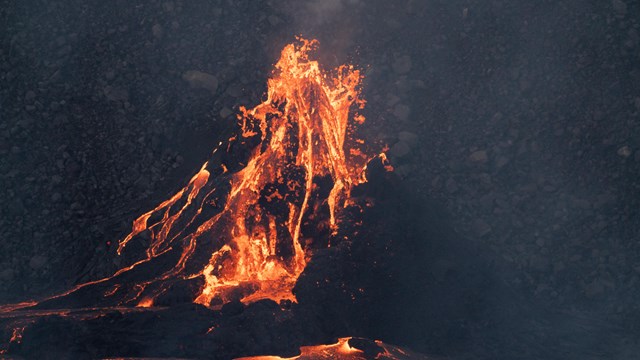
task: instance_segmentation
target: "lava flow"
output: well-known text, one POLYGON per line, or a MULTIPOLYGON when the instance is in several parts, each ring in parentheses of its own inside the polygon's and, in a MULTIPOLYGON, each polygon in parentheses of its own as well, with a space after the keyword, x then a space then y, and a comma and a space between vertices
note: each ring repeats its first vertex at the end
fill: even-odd
MULTIPOLYGON (((290 292, 299 275, 305 268, 307 255, 301 241, 304 216, 315 216, 325 202, 328 208, 330 227, 336 229, 338 209, 343 208, 352 186, 363 181, 361 174, 366 158, 354 147, 351 153, 344 153, 351 105, 364 106, 357 89, 361 79, 359 71, 347 66, 336 69, 332 78, 322 72, 317 61, 309 61, 308 54, 316 45, 316 41, 302 41, 302 46, 289 45, 285 47, 277 64, 275 76, 268 81, 268 96, 266 101, 250 110, 241 108, 242 136, 246 138, 260 136, 260 145, 255 149, 246 166, 232 177, 230 192, 223 212, 211 220, 202 230, 216 229, 215 234, 225 234, 230 239, 222 248, 214 252, 203 271, 206 283, 196 302, 208 305, 213 298, 223 294, 225 288, 243 283, 256 283, 257 289, 242 299, 247 302, 264 298, 296 300, 290 292), (329 176, 332 183, 325 200, 317 201, 319 187, 314 181, 329 176)), ((354 120, 362 122, 365 118, 358 114, 354 120)))
POLYGON ((386 344, 380 341, 372 341, 364 339, 359 339, 348 337, 338 339, 338 342, 334 344, 324 345, 304 346, 300 348, 300 355, 287 358, 276 356, 256 356, 239 358, 235 360, 327 360, 331 359, 344 360, 365 360, 369 359, 384 360, 421 359, 428 360, 425 356, 397 347, 386 344), (361 343, 363 350, 351 344, 353 341, 361 343))
POLYGON ((292 290, 314 249, 328 247, 340 224, 340 213, 349 203, 351 188, 366 181, 364 173, 367 163, 372 157, 365 154, 363 141, 355 138, 354 128, 365 120, 358 112, 366 104, 360 96, 361 73, 351 65, 344 65, 326 72, 308 55, 317 48, 317 41, 299 40, 283 49, 272 76, 269 80, 266 100, 252 109, 239 108, 239 133, 213 151, 212 156, 180 191, 134 221, 131 233, 119 242, 117 250, 129 263, 110 277, 79 285, 65 293, 46 300, 35 306, 55 307, 67 296, 74 296, 79 305, 97 291, 102 297, 101 304, 109 306, 135 305, 141 307, 154 307, 157 298, 185 284, 199 284, 189 294, 191 301, 208 306, 221 305, 235 299, 247 303, 263 299, 296 301, 292 290))

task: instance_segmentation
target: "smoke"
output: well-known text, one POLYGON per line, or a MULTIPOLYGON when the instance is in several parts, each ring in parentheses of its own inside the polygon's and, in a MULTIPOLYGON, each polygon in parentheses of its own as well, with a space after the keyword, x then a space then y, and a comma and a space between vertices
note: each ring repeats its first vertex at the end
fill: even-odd
POLYGON ((344 55, 348 54, 348 50, 354 43, 354 38, 361 27, 361 15, 364 3, 360 0, 313 0, 307 1, 290 0, 279 3, 280 11, 291 20, 292 33, 318 39, 323 45, 324 50, 331 53, 333 58, 331 62, 344 60, 344 55))
POLYGON ((283 10, 294 19, 294 25, 302 30, 314 30, 331 25, 349 16, 349 12, 360 5, 361 0, 321 0, 299 1, 287 1, 283 3, 283 10))

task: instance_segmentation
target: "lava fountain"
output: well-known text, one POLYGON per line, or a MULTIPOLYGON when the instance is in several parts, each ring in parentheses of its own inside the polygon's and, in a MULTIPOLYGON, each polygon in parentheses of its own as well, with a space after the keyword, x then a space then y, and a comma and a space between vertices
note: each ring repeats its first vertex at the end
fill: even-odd
MULTIPOLYGON (((129 317, 143 321, 139 325, 178 314, 189 316, 189 326, 178 328, 172 316, 163 331, 181 331, 176 349, 208 352, 209 347, 187 346, 182 343, 191 339, 201 346, 209 341, 226 343, 226 337, 218 338, 218 326, 230 326, 217 308, 233 301, 249 304, 266 298, 282 304, 295 301, 294 286, 314 253, 358 232, 357 227, 363 222, 356 218, 369 203, 350 194, 355 187, 366 182, 367 165, 375 156, 356 134, 356 128, 366 120, 360 112, 366 104, 361 95, 362 74, 350 64, 327 70, 309 56, 317 49, 318 41, 299 38, 295 43, 285 46, 267 85, 266 100, 251 109, 241 107, 237 116, 238 130, 235 135, 219 143, 209 159, 182 189, 133 221, 132 231, 118 243, 116 251, 124 265, 111 276, 81 284, 63 293, 43 300, 0 306, 0 316, 10 341, 0 348, 0 353, 39 351, 29 346, 62 331, 44 330, 61 322, 77 330, 76 323, 90 323, 100 328, 117 329, 114 333, 122 334, 121 327, 129 328, 129 317), (209 316, 199 316, 200 307, 164 306, 189 302, 204 305, 209 316), (199 322, 191 330, 192 321, 199 322), (197 337, 185 336, 195 332, 197 337)), ((382 344, 368 345, 365 350, 349 345, 358 341, 343 337, 337 344, 303 347, 300 358, 369 358, 371 350, 379 358, 400 359, 403 351, 382 344)), ((282 305, 277 311, 269 301, 253 305, 264 310, 262 315, 281 319, 282 325, 293 322, 291 308, 282 305)), ((100 340, 105 349, 86 351, 103 355, 120 354, 111 343, 100 340)), ((388 171, 392 170, 383 152, 377 161, 388 171)), ((230 353, 257 353, 238 348, 230 353)), ((310 339, 323 338, 311 332, 310 339)), ((125 347, 124 354, 137 353, 125 347)), ((238 304, 232 304, 227 309, 237 309, 238 304)), ((84 340, 77 344, 84 351, 84 340)), ((229 350, 222 344, 217 350, 229 350)), ((146 352, 156 348, 144 346, 146 352)))
POLYGON ((132 231, 118 243, 117 253, 122 256, 135 239, 143 235, 147 238, 144 251, 137 250, 137 259, 107 278, 83 284, 53 299, 71 295, 90 286, 99 287, 108 305, 136 305, 142 307, 153 306, 157 297, 170 290, 177 283, 198 280, 200 284, 191 301, 208 306, 221 305, 235 299, 248 303, 263 299, 296 301, 291 291, 315 249, 329 246, 341 223, 341 210, 349 205, 350 192, 353 187, 366 181, 365 175, 366 164, 372 157, 363 150, 364 142, 355 137, 355 127, 366 120, 359 111, 366 105, 360 94, 361 72, 349 64, 326 72, 309 55, 317 49, 318 41, 300 39, 295 43, 285 46, 269 80, 266 100, 251 109, 241 107, 238 115, 239 131, 213 151, 212 159, 205 163, 184 188, 134 221, 132 231), (237 154, 245 152, 244 158, 237 154))
MULTIPOLYGON (((224 234, 229 240, 222 248, 214 252, 202 272, 207 282, 195 302, 208 305, 215 296, 224 296, 224 289, 244 283, 255 283, 256 289, 241 300, 248 302, 264 298, 296 300, 290 292, 298 277, 305 267, 308 256, 301 241, 303 222, 306 216, 313 216, 326 204, 329 216, 329 226, 334 229, 338 226, 337 214, 349 197, 351 187, 363 181, 362 169, 367 159, 355 148, 345 148, 351 105, 364 106, 357 88, 361 79, 360 72, 346 65, 336 69, 331 76, 322 72, 317 61, 308 60, 308 52, 316 46, 316 41, 303 41, 301 46, 288 45, 283 50, 274 75, 268 82, 268 98, 253 109, 241 109, 242 137, 260 136, 260 145, 256 147, 245 168, 232 176, 230 192, 223 211, 197 232, 214 230, 214 234, 224 234), (332 184, 325 199, 318 199, 315 180, 330 177, 332 184)), ((362 122, 364 117, 357 114, 355 121, 362 122)))

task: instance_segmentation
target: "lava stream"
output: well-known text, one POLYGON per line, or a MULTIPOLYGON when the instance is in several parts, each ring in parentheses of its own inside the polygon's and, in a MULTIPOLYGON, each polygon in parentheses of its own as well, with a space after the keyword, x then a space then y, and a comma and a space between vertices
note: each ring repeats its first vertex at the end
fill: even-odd
POLYGON ((193 301, 207 306, 220 305, 235 299, 248 303, 263 299, 296 301, 292 290, 314 249, 327 246, 340 225, 340 212, 346 207, 353 187, 366 181, 364 174, 367 162, 372 158, 363 148, 364 141, 355 138, 354 128, 365 120, 358 112, 366 104, 360 95, 361 73, 351 65, 343 65, 330 71, 324 71, 318 62, 308 57, 318 46, 315 40, 298 39, 296 43, 285 46, 268 82, 267 99, 251 109, 241 108, 238 116, 240 132, 213 151, 212 156, 180 191, 133 222, 132 231, 118 243, 117 253, 124 256, 129 250, 128 264, 109 277, 78 285, 66 292, 37 303, 31 302, 16 305, 12 310, 45 304, 44 308, 62 305, 66 296, 75 296, 78 304, 88 299, 85 306, 95 306, 91 292, 99 291, 106 306, 135 305, 141 307, 153 307, 156 299, 176 286, 196 280, 200 285, 191 295, 193 301), (136 250, 131 243, 145 244, 143 250, 136 250))

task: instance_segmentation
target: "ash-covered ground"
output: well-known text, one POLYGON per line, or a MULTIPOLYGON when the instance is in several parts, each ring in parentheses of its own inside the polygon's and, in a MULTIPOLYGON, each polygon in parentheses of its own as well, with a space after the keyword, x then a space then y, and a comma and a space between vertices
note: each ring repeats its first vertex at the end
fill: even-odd
MULTIPOLYGON (((347 60, 365 69, 366 129, 371 141, 390 145, 389 155, 405 186, 432 206, 434 226, 449 225, 472 249, 481 249, 486 271, 497 273, 524 304, 523 318, 538 317, 533 333, 560 331, 572 345, 565 358, 630 358, 639 345, 640 230, 640 5, 628 0, 600 1, 427 1, 338 0, 320 1, 176 1, 54 2, 30 1, 2 1, 0 7, 0 201, 0 302, 7 303, 54 293, 81 281, 111 274, 119 265, 112 246, 128 232, 132 220, 183 186, 220 140, 230 137, 238 105, 254 105, 263 98, 266 80, 281 48, 298 34, 321 40, 320 58, 329 67, 347 60), (592 348, 593 343, 611 344, 608 352, 592 348)), ((467 251, 468 257, 435 259, 430 278, 441 283, 461 263, 478 261, 467 251)), ((497 307, 505 294, 488 290, 469 299, 470 305, 490 299, 497 307)), ((502 343, 474 344, 475 348, 497 353, 511 346, 508 338, 502 343)), ((471 306, 450 322, 478 317, 471 306)), ((531 350, 541 346, 541 335, 512 341, 530 341, 531 350)), ((446 345, 454 349, 459 334, 452 332, 446 345)), ((428 297, 429 288, 415 288, 418 298, 428 297)), ((412 342, 425 345, 431 333, 412 342)), ((467 287, 463 280, 450 286, 467 287)), ((508 319, 518 323, 517 312, 508 319)))

